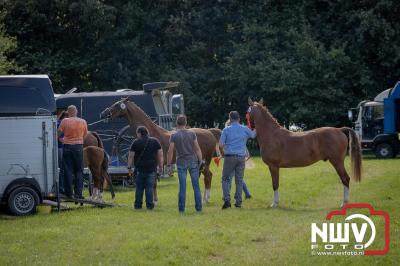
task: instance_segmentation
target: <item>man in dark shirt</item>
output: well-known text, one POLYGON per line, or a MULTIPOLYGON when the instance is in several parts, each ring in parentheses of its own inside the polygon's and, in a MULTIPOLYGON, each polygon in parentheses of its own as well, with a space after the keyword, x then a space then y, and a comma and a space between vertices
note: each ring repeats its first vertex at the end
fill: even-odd
POLYGON ((145 189, 146 201, 146 205, 147 209, 154 209, 153 194, 153 185, 156 180, 157 166, 160 173, 163 167, 163 152, 159 141, 155 138, 148 136, 148 131, 145 126, 138 127, 136 132, 138 138, 134 140, 131 146, 128 157, 128 168, 129 174, 132 174, 132 165, 135 165, 136 181, 136 188, 134 208, 137 209, 142 209, 143 193, 145 189))

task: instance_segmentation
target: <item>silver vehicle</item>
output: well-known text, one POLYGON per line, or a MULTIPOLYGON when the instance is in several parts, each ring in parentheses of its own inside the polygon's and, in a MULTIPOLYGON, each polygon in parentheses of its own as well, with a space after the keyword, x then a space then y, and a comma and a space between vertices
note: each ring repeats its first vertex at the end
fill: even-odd
POLYGON ((56 110, 53 91, 49 77, 41 74, 33 76, 0 76, 0 195, 1 203, 8 205, 9 211, 15 215, 26 215, 34 213, 37 205, 45 199, 56 197, 58 178, 57 143, 57 122, 54 114, 56 110))
POLYGON ((354 124, 354 128, 360 140, 363 150, 374 152, 377 158, 394 158, 400 151, 400 140, 399 136, 400 128, 400 81, 393 88, 385 90, 378 94, 373 101, 363 101, 358 104, 357 108, 353 108, 348 111, 349 118, 354 124))

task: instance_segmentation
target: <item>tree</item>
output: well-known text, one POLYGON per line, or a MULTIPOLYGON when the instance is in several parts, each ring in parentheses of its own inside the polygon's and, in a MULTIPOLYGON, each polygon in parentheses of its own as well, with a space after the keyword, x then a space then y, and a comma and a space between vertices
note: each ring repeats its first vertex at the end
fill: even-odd
POLYGON ((0 13, 0 75, 3 75, 10 74, 10 72, 16 71, 20 69, 16 64, 15 61, 11 60, 8 59, 7 54, 13 51, 16 47, 16 39, 9 36, 6 33, 3 22, 3 14, 0 13))
POLYGON ((20 0, 8 1, 0 0, 0 8, 5 11, 4 23, 7 36, 15 36, 18 44, 14 51, 7 51, 8 58, 25 67, 21 73, 48 73, 57 92, 64 92, 73 87, 78 87, 80 91, 107 90, 122 88, 138 88, 144 83, 154 81, 181 81, 181 86, 176 92, 184 92, 187 112, 191 125, 212 126, 216 123, 222 124, 230 110, 238 110, 242 115, 247 109, 247 97, 264 98, 271 111, 281 124, 301 124, 309 128, 328 125, 335 126, 348 125, 346 110, 364 99, 371 99, 380 91, 393 85, 400 75, 400 24, 398 17, 400 6, 396 1, 385 0, 375 1, 337 1, 315 0, 289 1, 265 0, 244 1, 236 0, 203 1, 195 0, 150 1, 146 0, 125 1, 117 0, 64 0, 60 1, 42 0, 20 0))

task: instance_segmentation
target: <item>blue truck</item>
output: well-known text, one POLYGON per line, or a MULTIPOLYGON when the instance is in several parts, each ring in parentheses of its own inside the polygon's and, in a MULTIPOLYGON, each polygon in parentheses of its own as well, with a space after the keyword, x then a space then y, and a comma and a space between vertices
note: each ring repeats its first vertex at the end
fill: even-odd
POLYGON ((377 158, 394 158, 400 151, 400 142, 399 138, 400 126, 400 80, 394 87, 383 91, 377 95, 373 101, 363 101, 358 104, 357 108, 353 108, 348 111, 349 118, 354 124, 354 128, 361 142, 362 149, 366 151, 373 151, 377 158))

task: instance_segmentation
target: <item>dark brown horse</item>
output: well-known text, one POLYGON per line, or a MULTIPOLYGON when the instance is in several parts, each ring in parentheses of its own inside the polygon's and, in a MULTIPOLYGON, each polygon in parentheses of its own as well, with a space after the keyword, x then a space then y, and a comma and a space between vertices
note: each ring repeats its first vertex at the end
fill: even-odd
MULTIPOLYGON (((166 164, 167 153, 169 146, 169 141, 170 137, 173 132, 165 129, 155 124, 139 106, 132 102, 127 98, 117 102, 105 110, 101 114, 101 118, 110 117, 108 118, 124 117, 128 120, 130 127, 133 129, 140 125, 146 126, 151 136, 156 138, 159 140, 163 150, 164 155, 164 164, 166 164)), ((210 170, 210 163, 216 148, 219 139, 218 134, 219 129, 208 130, 199 128, 192 128, 196 135, 206 164, 202 172, 204 176, 205 189, 203 198, 204 202, 208 202, 211 194, 210 193, 212 177, 212 173, 210 170)), ((155 199, 157 199, 156 194, 156 181, 155 184, 155 199)))
POLYGON ((277 207, 279 202, 279 168, 287 168, 307 166, 321 160, 328 161, 332 164, 340 178, 344 187, 344 192, 343 205, 349 202, 349 186, 350 178, 345 169, 344 162, 349 142, 353 179, 358 182, 361 181, 361 172, 362 160, 360 144, 355 132, 351 129, 346 127, 340 128, 327 127, 319 128, 304 132, 291 132, 280 126, 270 113, 267 108, 263 106, 263 99, 258 103, 253 101, 249 98, 249 108, 248 112, 252 126, 255 126, 257 133, 257 140, 260 147, 261 156, 264 163, 268 165, 272 178, 272 182, 274 193, 274 199, 271 207, 277 207))

